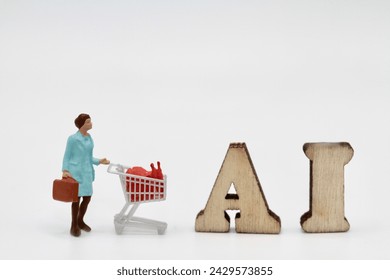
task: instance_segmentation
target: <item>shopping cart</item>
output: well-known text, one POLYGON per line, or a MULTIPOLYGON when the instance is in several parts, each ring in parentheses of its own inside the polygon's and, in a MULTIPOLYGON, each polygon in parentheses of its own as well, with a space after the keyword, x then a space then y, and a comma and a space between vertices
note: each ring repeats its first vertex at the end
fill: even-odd
POLYGON ((117 234, 122 234, 125 227, 135 230, 142 231, 148 231, 157 230, 157 234, 163 234, 167 227, 167 223, 143 218, 135 217, 134 214, 141 203, 161 201, 166 199, 166 178, 165 174, 163 180, 129 174, 125 173, 129 167, 118 164, 110 164, 108 168, 107 172, 118 175, 121 183, 126 203, 120 212, 114 216, 114 220, 115 230, 117 234))

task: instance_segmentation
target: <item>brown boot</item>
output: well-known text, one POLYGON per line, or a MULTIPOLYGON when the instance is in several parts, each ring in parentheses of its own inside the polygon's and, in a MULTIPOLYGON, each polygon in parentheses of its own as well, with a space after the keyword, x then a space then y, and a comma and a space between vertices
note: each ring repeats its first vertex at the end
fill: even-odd
POLYGON ((76 237, 80 236, 81 232, 81 231, 78 225, 78 221, 79 205, 79 201, 75 202, 73 202, 71 208, 72 218, 72 222, 70 232, 70 234, 76 237))
POLYGON ((88 207, 88 205, 91 199, 91 196, 85 196, 84 195, 83 200, 80 206, 78 216, 78 227, 83 230, 90 233, 91 229, 87 224, 85 224, 84 220, 83 220, 88 207))

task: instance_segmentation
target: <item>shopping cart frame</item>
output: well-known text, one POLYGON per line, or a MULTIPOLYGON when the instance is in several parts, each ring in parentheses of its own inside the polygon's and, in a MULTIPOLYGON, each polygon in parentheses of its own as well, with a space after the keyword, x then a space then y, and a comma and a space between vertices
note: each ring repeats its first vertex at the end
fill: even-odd
POLYGON ((163 180, 135 175, 126 173, 127 169, 132 168, 124 165, 111 163, 108 167, 107 172, 113 174, 119 175, 119 177, 126 203, 125 204, 120 212, 114 216, 114 222, 115 230, 118 235, 122 234, 125 228, 130 228, 134 230, 149 231, 157 230, 158 235, 164 234, 167 227, 167 223, 163 222, 134 216, 134 214, 140 205, 140 204, 144 203, 162 201, 166 200, 167 188, 167 176, 163 175, 163 180), (128 184, 132 182, 139 182, 142 180, 144 186, 154 186, 154 193, 143 191, 145 192, 137 192, 136 195, 144 195, 143 198, 147 195, 148 199, 133 201, 130 198, 133 193, 131 189, 128 190, 128 184), (163 186, 163 192, 157 192, 156 186, 163 186))

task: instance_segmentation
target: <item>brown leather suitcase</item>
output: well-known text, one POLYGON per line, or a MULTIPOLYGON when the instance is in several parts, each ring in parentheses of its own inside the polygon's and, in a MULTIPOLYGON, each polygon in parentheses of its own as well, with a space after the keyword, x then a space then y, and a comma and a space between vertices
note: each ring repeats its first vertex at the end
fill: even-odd
POLYGON ((53 190, 52 195, 54 200, 56 200, 64 202, 77 202, 78 200, 78 189, 79 185, 77 181, 74 179, 70 177, 67 178, 57 179, 53 181, 53 190))

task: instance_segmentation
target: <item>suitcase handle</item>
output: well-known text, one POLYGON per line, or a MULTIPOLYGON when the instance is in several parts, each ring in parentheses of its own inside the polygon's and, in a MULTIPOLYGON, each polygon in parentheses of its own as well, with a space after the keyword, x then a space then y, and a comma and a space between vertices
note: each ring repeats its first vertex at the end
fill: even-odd
POLYGON ((65 180, 73 182, 77 182, 77 180, 76 180, 72 177, 62 177, 63 180, 65 180))

